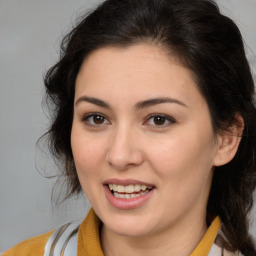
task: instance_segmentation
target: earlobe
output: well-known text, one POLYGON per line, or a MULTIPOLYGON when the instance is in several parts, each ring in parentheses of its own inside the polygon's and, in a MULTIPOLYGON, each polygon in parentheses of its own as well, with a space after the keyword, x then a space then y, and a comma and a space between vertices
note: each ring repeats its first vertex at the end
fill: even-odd
POLYGON ((217 142, 217 150, 213 165, 215 166, 219 166, 224 165, 231 161, 234 157, 237 151, 242 138, 243 131, 244 127, 244 121, 242 117, 240 115, 236 114, 234 118, 231 126, 227 130, 223 131, 218 135, 217 142))

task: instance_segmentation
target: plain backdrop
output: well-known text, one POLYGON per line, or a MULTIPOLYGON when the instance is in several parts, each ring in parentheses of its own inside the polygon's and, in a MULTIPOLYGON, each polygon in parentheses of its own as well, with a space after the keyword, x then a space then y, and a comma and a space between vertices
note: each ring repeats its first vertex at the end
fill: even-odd
MULTIPOLYGON (((39 137, 46 131, 48 123, 47 112, 42 109, 43 85, 43 76, 48 68, 57 60, 60 41, 64 34, 70 30, 77 16, 94 7, 101 1, 81 0, 0 0, 0 252, 27 238, 40 234, 73 219, 84 217, 90 206, 84 197, 73 198, 58 206, 51 205, 51 191, 55 180, 42 177, 54 173, 57 169, 43 145, 39 148, 35 145, 39 137)), ((256 59, 252 52, 256 53, 256 0, 218 0, 223 12, 233 18, 242 31, 247 47, 248 58, 255 73, 256 59)), ((254 210, 251 216, 252 223, 251 232, 256 238, 256 211, 254 210)))

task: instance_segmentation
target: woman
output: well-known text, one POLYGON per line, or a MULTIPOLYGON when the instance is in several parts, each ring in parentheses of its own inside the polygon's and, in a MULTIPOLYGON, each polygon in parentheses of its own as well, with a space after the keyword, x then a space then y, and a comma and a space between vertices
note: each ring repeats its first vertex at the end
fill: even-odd
POLYGON ((57 230, 24 242, 8 251, 4 255, 175 255, 240 255, 251 256, 256 254, 253 242, 248 233, 248 214, 252 206, 252 194, 255 187, 256 111, 253 102, 254 86, 239 30, 232 20, 222 15, 214 2, 209 0, 118 0, 108 0, 87 16, 63 39, 61 60, 48 71, 45 80, 46 92, 53 111, 53 121, 48 133, 52 152, 64 164, 63 173, 67 178, 70 190, 68 196, 84 191, 92 206, 84 222, 67 224, 57 230))

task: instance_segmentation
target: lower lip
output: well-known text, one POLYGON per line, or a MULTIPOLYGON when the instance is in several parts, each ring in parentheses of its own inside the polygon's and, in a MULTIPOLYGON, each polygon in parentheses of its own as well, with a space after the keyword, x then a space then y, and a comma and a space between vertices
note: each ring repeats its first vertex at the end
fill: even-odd
POLYGON ((139 207, 145 204, 151 197, 154 191, 154 188, 146 194, 138 197, 128 199, 116 198, 112 193, 107 185, 104 185, 104 188, 106 196, 108 200, 114 207, 125 210, 138 208, 139 207))

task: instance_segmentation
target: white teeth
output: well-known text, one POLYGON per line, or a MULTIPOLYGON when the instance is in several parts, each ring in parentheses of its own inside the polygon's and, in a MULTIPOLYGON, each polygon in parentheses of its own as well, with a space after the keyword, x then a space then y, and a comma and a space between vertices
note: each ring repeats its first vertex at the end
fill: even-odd
POLYGON ((126 192, 126 194, 115 192, 113 194, 116 198, 127 199, 138 197, 142 196, 148 193, 149 192, 151 192, 147 189, 144 191, 139 192, 141 193, 137 193, 127 194, 126 192))
POLYGON ((125 194, 119 194, 119 198, 123 198, 124 199, 125 198, 125 194))
POLYGON ((131 198, 130 194, 125 194, 125 198, 127 199, 131 198))
POLYGON ((140 190, 140 188, 141 186, 137 184, 135 186, 134 184, 134 188, 135 192, 139 192, 140 190))
POLYGON ((142 196, 148 193, 149 191, 150 190, 145 190, 147 191, 144 191, 140 193, 141 195, 142 196))
POLYGON ((146 190, 147 186, 146 185, 142 185, 141 187, 142 191, 146 190))
POLYGON ((138 184, 125 186, 121 185, 112 184, 108 184, 108 185, 110 189, 110 190, 121 193, 131 193, 129 194, 136 192, 144 191, 152 189, 152 186, 140 185, 138 184))
POLYGON ((130 186, 125 186, 125 192, 128 193, 133 193, 134 191, 134 186, 132 185, 128 185, 130 186))
POLYGON ((125 186, 119 185, 117 186, 117 190, 115 191, 120 192, 125 192, 125 186))

